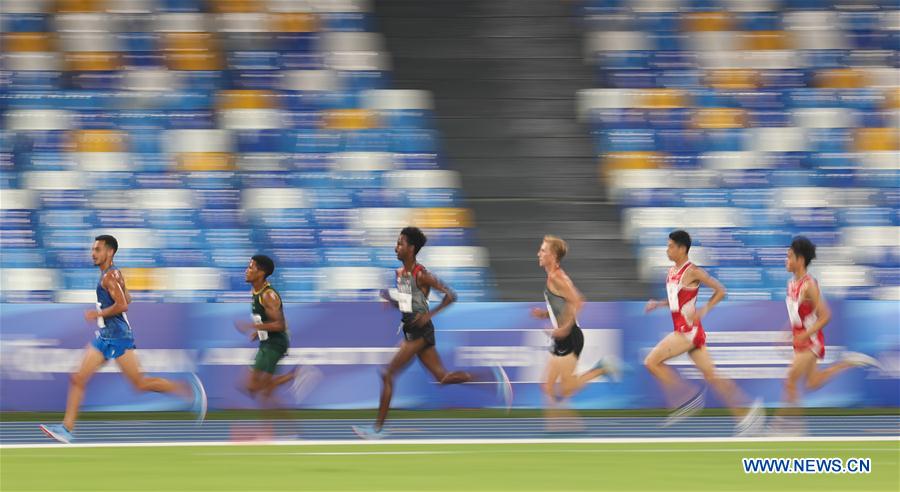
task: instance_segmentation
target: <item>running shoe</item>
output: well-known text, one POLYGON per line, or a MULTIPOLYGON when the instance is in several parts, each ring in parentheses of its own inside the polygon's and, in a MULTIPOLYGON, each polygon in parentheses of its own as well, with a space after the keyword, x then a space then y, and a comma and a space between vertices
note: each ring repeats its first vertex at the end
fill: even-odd
POLYGON ((699 389, 695 395, 673 411, 670 414, 663 423, 663 427, 668 427, 677 423, 701 411, 705 407, 706 387, 699 389))
POLYGON ((192 373, 189 381, 194 395, 191 407, 191 411, 196 414, 196 420, 199 424, 204 421, 208 410, 208 402, 206 392, 202 382, 196 374, 192 373))
POLYGON ((357 436, 363 439, 368 440, 376 440, 381 439, 388 434, 382 429, 375 429, 374 425, 372 426, 352 426, 352 429, 357 436))
POLYGON ((49 437, 61 443, 68 444, 74 439, 72 434, 63 424, 57 424, 55 425, 39 425, 40 429, 49 437))
POLYGON ((511 408, 513 401, 513 389, 511 383, 507 374, 503 367, 499 365, 495 365, 492 369, 496 380, 498 384, 497 393, 497 397, 502 400, 505 408, 509 411, 511 408))

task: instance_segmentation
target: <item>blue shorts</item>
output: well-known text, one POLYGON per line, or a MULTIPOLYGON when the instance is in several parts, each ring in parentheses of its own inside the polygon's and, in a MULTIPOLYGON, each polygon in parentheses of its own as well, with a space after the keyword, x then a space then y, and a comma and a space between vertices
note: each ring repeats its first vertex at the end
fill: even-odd
POLYGON ((127 350, 135 349, 136 347, 133 338, 105 338, 97 337, 92 341, 91 345, 103 354, 104 358, 107 360, 115 359, 125 354, 127 350))

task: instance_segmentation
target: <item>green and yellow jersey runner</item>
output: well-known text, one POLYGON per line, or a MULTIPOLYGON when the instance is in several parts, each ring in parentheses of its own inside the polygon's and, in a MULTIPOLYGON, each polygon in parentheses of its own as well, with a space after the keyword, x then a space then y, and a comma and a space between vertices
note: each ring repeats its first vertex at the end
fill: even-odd
MULTIPOLYGON (((287 353, 289 345, 289 335, 287 331, 277 331, 273 332, 259 331, 259 348, 252 368, 260 371, 274 374, 277 364, 287 353)), ((254 322, 258 324, 273 321, 267 314, 262 302, 262 298, 266 291, 271 290, 279 298, 279 309, 283 312, 283 306, 280 295, 268 282, 259 292, 253 292, 251 308, 254 322)))

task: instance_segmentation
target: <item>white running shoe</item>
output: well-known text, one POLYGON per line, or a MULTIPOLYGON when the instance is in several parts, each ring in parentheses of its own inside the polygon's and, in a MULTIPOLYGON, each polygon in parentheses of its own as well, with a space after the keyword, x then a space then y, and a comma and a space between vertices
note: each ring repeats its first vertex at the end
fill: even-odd
POLYGON ((705 406, 706 387, 699 389, 696 395, 691 398, 672 412, 670 414, 662 424, 663 427, 669 427, 683 420, 700 412, 705 406))
POLYGON ((842 361, 849 363, 857 367, 869 367, 882 370, 882 366, 877 359, 868 355, 858 352, 844 352, 842 356, 842 361))
POLYGON ((507 374, 503 367, 498 364, 493 367, 493 371, 498 383, 498 387, 497 392, 498 398, 502 399, 504 406, 508 412, 511 408, 513 401, 513 389, 511 383, 507 374))
POLYGON ((765 423, 765 413, 763 407, 763 399, 757 398, 753 403, 744 417, 737 425, 735 435, 741 437, 747 437, 761 434, 765 423))
POLYGON ((352 426, 353 432, 359 437, 366 440, 378 440, 384 438, 388 433, 382 429, 375 429, 374 425, 370 426, 352 426))
POLYGON ((319 383, 324 378, 321 370, 314 366, 298 366, 294 371, 294 378, 288 390, 296 403, 302 402, 313 390, 319 383))
POLYGON ((605 371, 604 375, 610 380, 616 382, 620 382, 622 378, 622 374, 621 363, 613 357, 605 357, 598 360, 598 361, 591 370, 602 369, 605 371))
POLYGON ((194 395, 193 401, 191 407, 192 412, 196 413, 196 419, 197 423, 202 423, 205 419, 208 408, 208 404, 207 395, 204 386, 198 376, 192 372, 189 382, 192 388, 194 395))

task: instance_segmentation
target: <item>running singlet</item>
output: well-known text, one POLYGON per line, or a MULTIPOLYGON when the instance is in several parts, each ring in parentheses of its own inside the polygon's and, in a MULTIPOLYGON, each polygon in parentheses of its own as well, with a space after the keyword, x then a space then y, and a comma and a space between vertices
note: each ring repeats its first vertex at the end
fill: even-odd
MULTIPOLYGON (((133 338, 133 333, 125 313, 121 313, 114 316, 97 318, 97 325, 99 329, 97 332, 97 336, 104 339, 122 339, 133 338)), ((113 270, 117 270, 116 266, 111 266, 106 270, 101 271, 101 275, 96 288, 97 301, 96 305, 99 310, 105 309, 116 304, 110 293, 102 286, 102 280, 106 273, 113 270)))
POLYGON ((429 310, 428 300, 426 295, 418 285, 417 280, 418 274, 426 269, 424 266, 416 263, 411 272, 407 272, 403 267, 397 270, 396 282, 398 294, 397 295, 397 300, 400 312, 406 314, 418 314, 427 313, 429 310))
POLYGON ((695 347, 699 348, 705 345, 706 337, 702 324, 698 319, 689 325, 688 318, 693 318, 696 311, 696 303, 699 287, 690 288, 682 284, 682 279, 687 270, 694 266, 691 262, 687 263, 677 270, 673 267, 668 271, 666 282, 667 297, 672 317, 675 332, 682 333, 692 341, 695 347))
MULTIPOLYGON (((271 285, 267 284, 258 292, 252 293, 252 298, 251 311, 254 323, 259 324, 271 321, 266 312, 265 308, 262 303, 262 298, 265 292, 269 290, 273 291, 280 300, 280 295, 271 285)), ((259 330, 258 335, 260 342, 260 346, 271 345, 286 349, 289 345, 289 335, 287 331, 263 331, 259 330)), ((283 313, 284 306, 282 302, 280 309, 283 313)))
MULTIPOLYGON (((580 357, 584 344, 584 338, 583 333, 576 318, 573 322, 572 328, 569 333, 565 338, 559 339, 554 338, 550 352, 554 355, 562 357, 574 352, 576 358, 580 357)), ((545 287, 544 294, 548 312, 551 321, 554 328, 559 328, 558 321, 566 311, 567 302, 564 298, 555 294, 545 287)))
POLYGON ((429 307, 427 295, 418 284, 418 277, 421 272, 425 271, 425 267, 417 262, 410 273, 402 267, 396 271, 397 297, 398 307, 402 314, 401 330, 406 341, 411 342, 420 339, 424 339, 426 347, 434 346, 436 342, 434 324, 430 321, 421 326, 416 326, 413 322, 417 317, 429 312, 429 307))
MULTIPOLYGON (((801 300, 801 292, 804 285, 808 282, 816 282, 808 274, 798 280, 792 279, 788 282, 786 304, 792 328, 793 337, 802 334, 812 327, 817 321, 813 303, 808 300, 801 300)), ((796 353, 805 350, 810 350, 820 359, 825 356, 824 330, 819 330, 816 334, 803 342, 792 344, 796 353)))

